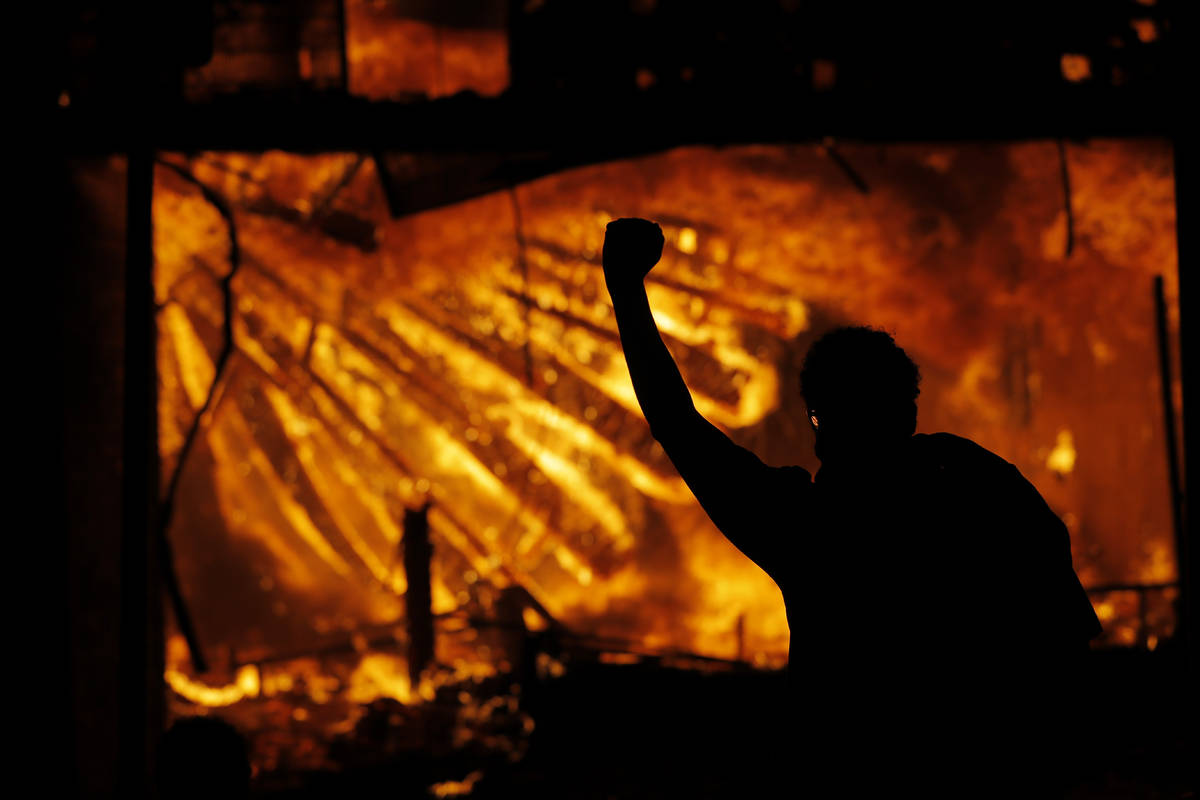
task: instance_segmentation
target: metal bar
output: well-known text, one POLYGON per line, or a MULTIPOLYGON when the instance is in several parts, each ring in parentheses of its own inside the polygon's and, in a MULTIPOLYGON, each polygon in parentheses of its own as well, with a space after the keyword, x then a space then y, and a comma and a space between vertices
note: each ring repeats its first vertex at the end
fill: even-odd
POLYGON ((827 138, 822 144, 821 151, 840 168, 847 178, 861 194, 869 194, 869 186, 861 175, 837 149, 832 139, 827 138))
POLYGON ((1057 146, 1060 164, 1060 177, 1062 186, 1066 226, 1065 258, 1070 258, 1074 249, 1075 228, 1069 167, 1065 142, 1060 138, 1057 142, 1057 146))
POLYGON ((308 219, 310 224, 319 221, 323 218, 339 195, 353 180, 368 157, 360 152, 355 160, 346 170, 324 197, 316 204, 308 219))
MULTIPOLYGON (((616 651, 651 659, 686 659, 701 662, 734 667, 747 667, 747 662, 671 649, 659 650, 648 648, 635 640, 575 633, 561 627, 554 627, 545 632, 554 640, 564 645, 608 651, 616 651)), ((234 665, 251 664, 259 665, 280 664, 300 659, 317 658, 333 658, 350 654, 364 652, 363 647, 369 650, 394 650, 401 647, 411 648, 411 642, 406 635, 403 639, 390 632, 384 634, 350 638, 318 647, 256 658, 234 658, 234 665)), ((442 630, 440 635, 450 636, 466 630, 486 628, 528 633, 524 626, 485 618, 466 616, 456 613, 433 616, 435 623, 443 623, 452 619, 461 621, 468 626, 457 630, 442 630)))

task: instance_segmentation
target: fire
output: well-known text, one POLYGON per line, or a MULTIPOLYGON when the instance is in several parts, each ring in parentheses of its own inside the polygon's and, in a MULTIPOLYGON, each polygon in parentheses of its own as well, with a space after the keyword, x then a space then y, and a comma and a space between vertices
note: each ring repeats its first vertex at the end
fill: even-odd
POLYGON ((483 776, 483 772, 477 770, 470 773, 461 780, 455 780, 440 782, 431 786, 430 791, 435 797, 449 797, 469 795, 473 790, 475 785, 483 776))
POLYGON ((209 686, 204 683, 190 678, 184 673, 176 669, 167 669, 163 675, 169 687, 179 695, 200 706, 211 707, 229 706, 244 699, 258 697, 260 689, 259 673, 253 665, 246 665, 239 669, 234 682, 221 686, 209 686))
POLYGON ((1063 477, 1071 473, 1075 466, 1076 454, 1073 438, 1069 430, 1062 430, 1057 434, 1055 446, 1046 459, 1046 467, 1053 472, 1063 477))
MULTIPOLYGON (((770 463, 817 467, 795 375, 809 341, 835 323, 860 320, 889 328, 923 367, 920 430, 948 430, 973 438, 1018 465, 1071 527, 1077 567, 1085 583, 1173 579, 1149 277, 1162 270, 1173 306, 1175 253, 1169 149, 1163 144, 1095 142, 1068 148, 1075 248, 1062 251, 1061 169, 1054 143, 976 146, 844 146, 839 152, 864 174, 870 193, 856 190, 815 147, 694 148, 569 171, 502 193, 391 220, 374 167, 353 155, 211 154, 174 158, 232 206, 242 260, 233 281, 235 354, 220 377, 214 367, 224 325, 219 281, 229 274, 229 232, 196 190, 163 169, 154 198, 160 342, 160 447, 167 472, 215 378, 217 397, 184 473, 171 537, 201 638, 258 667, 260 700, 287 697, 282 672, 310 670, 294 684, 315 698, 419 703, 429 690, 411 684, 404 660, 377 643, 353 649, 341 674, 308 665, 306 654, 361 638, 374 643, 403 623, 408 582, 400 556, 402 511, 431 500, 432 596, 439 622, 500 615, 502 592, 525 593, 511 624, 535 632, 557 623, 576 633, 623 639, 631 652, 684 652, 777 667, 822 608, 800 609, 789 632, 778 589, 715 531, 647 430, 629 381, 598 262, 606 221, 631 214, 663 219, 668 251, 648 282, 654 314, 704 414, 770 463), (340 185, 331 207, 360 221, 372 234, 352 240, 324 227, 316 209, 340 185), (524 226, 517 237, 514 194, 524 226)), ((249 676, 212 688, 175 663, 167 678, 176 693, 202 706, 251 697, 249 676)), ((470 628, 456 628, 455 655, 440 650, 437 660, 496 670, 512 655, 470 628)), ((1103 598, 1113 623, 1137 619, 1132 605, 1103 598)), ((547 656, 536 664, 545 675, 565 665, 547 656)))
POLYGON ((382 697, 388 697, 407 705, 426 700, 432 700, 433 686, 426 680, 414 688, 409 678, 405 659, 381 653, 373 653, 365 656, 351 675, 346 697, 354 703, 367 704, 382 697))
POLYGON ((532 608, 526 606, 522 612, 522 616, 524 624, 529 631, 538 632, 546 630, 548 626, 546 620, 532 608))
POLYGON ((696 253, 698 248, 697 233, 694 229, 685 227, 679 230, 676 245, 681 252, 685 254, 692 255, 696 253))

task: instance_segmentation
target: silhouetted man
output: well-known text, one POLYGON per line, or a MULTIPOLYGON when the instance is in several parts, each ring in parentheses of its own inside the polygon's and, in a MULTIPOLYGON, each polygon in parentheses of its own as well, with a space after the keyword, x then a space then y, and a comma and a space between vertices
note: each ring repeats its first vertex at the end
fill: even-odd
POLYGON ((1073 570, 1067 529, 1015 467, 969 440, 944 433, 915 435, 919 369, 886 332, 860 327, 834 329, 811 347, 799 377, 822 466, 814 479, 800 466, 771 468, 701 417, 654 323, 642 281, 662 255, 663 237, 657 224, 625 218, 608 224, 603 255, 604 271, 633 385, 650 429, 715 525, 778 584, 784 599, 791 633, 789 726, 796 738, 791 768, 798 782, 848 796, 894 786, 969 797, 1020 791, 1026 797, 1049 792, 1050 778, 1073 748, 1071 722, 1079 657, 1101 629, 1073 570))

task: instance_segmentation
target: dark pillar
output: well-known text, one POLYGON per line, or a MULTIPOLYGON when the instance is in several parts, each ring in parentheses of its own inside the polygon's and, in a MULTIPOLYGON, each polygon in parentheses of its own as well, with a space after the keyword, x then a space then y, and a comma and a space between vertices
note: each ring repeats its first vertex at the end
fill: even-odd
POLYGON ((163 724, 163 669, 162 592, 155 532, 159 478, 157 438, 155 339, 151 205, 153 182, 153 152, 147 146, 134 149, 128 157, 124 375, 122 471, 123 492, 120 585, 119 660, 119 784, 121 796, 134 797, 149 794, 155 746, 163 724))
POLYGON ((408 662, 410 678, 415 686, 422 671, 432 662, 434 654, 434 634, 431 593, 431 572, 432 546, 429 538, 428 505, 418 510, 405 510, 402 549, 407 580, 406 607, 408 642, 408 662))

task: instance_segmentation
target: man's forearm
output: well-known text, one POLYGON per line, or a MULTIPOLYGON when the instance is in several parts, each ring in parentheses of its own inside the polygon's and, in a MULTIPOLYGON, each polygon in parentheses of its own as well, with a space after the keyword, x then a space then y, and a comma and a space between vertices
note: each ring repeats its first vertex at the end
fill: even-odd
POLYGON ((696 412, 690 393, 654 322, 645 288, 641 281, 609 285, 622 345, 636 395, 643 412, 656 438, 667 432, 676 424, 684 421, 696 412))
POLYGON ((731 542, 760 566, 780 563, 774 538, 764 535, 771 521, 780 515, 773 513, 778 495, 779 473, 765 466, 753 453, 738 446, 698 413, 683 379, 654 322, 644 287, 640 281, 610 287, 622 344, 637 398, 654 436, 710 518, 731 542))
POLYGON ((645 277, 661 258, 665 239, 659 226, 644 219, 624 218, 610 222, 606 228, 603 261, 605 279, 613 304, 622 345, 637 399, 655 437, 713 522, 738 548, 760 564, 777 561, 771 538, 762 536, 777 500, 778 472, 765 466, 752 452, 738 446, 697 412, 689 391, 656 326, 644 286, 645 277))

